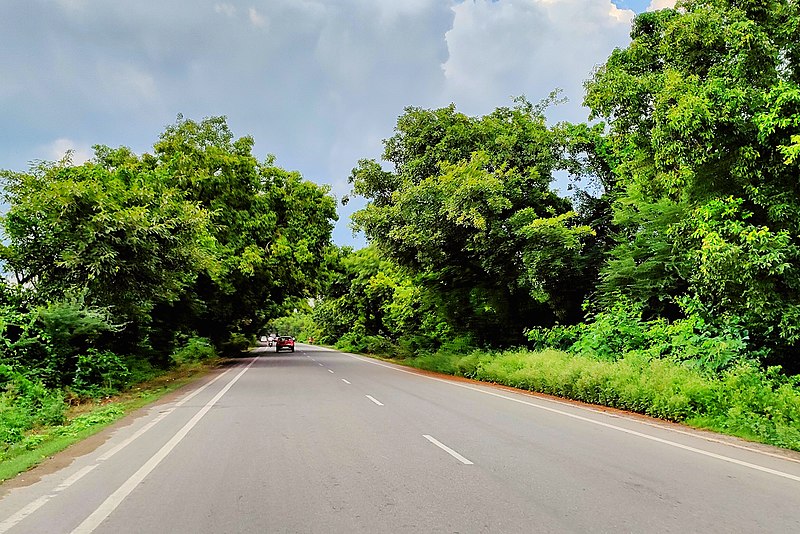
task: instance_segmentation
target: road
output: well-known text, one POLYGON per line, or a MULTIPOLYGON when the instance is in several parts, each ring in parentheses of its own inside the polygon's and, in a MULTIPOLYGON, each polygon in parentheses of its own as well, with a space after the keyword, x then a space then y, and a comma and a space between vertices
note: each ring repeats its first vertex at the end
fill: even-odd
POLYGON ((277 354, 266 348, 188 388, 173 401, 157 405, 129 425, 116 430, 103 445, 34 484, 8 491, 0 501, 0 533, 207 533, 590 532, 800 532, 800 462, 777 451, 714 439, 651 421, 470 382, 444 379, 374 360, 300 344, 296 352, 277 354))

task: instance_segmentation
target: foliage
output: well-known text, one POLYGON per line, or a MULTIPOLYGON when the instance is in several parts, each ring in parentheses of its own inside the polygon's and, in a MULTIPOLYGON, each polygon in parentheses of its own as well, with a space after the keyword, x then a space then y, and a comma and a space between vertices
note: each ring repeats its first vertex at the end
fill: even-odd
POLYGON ((362 230, 381 253, 405 269, 430 291, 439 292, 441 308, 452 328, 477 336, 481 342, 519 342, 523 327, 551 322, 557 317, 571 322, 577 319, 586 290, 581 257, 594 230, 580 223, 570 209, 570 203, 549 189, 555 170, 566 164, 562 158, 562 134, 546 125, 543 112, 556 98, 552 98, 536 106, 521 97, 514 108, 499 108, 484 117, 467 117, 451 106, 435 110, 407 108, 397 122, 394 136, 384 141, 384 158, 394 169, 386 172, 376 161, 362 159, 351 175, 354 193, 366 197, 370 203, 353 215, 354 226, 362 230))
POLYGON ((184 345, 173 352, 172 357, 173 361, 177 364, 206 361, 217 357, 217 352, 213 345, 207 338, 195 337, 190 337, 184 345))
POLYGON ((81 294, 87 305, 111 309, 117 322, 140 326, 148 321, 148 315, 156 305, 176 301, 207 261, 207 252, 201 245, 207 238, 208 214, 173 188, 166 186, 166 176, 160 171, 132 171, 127 168, 107 168, 92 162, 73 167, 65 160, 55 164, 38 164, 28 173, 4 172, 4 198, 10 207, 1 222, 10 245, 3 249, 3 258, 14 273, 19 284, 32 286, 39 302, 50 302, 81 294))
POLYGON ((315 323, 311 312, 305 311, 274 319, 270 323, 269 332, 277 333, 280 335, 289 335, 301 341, 319 340, 322 335, 321 331, 315 323))
POLYGON ((613 208, 618 229, 618 244, 603 271, 600 301, 605 305, 620 291, 643 305, 648 316, 678 319, 686 313, 697 314, 709 325, 737 322, 747 325, 750 349, 793 369, 797 369, 797 311, 800 307, 800 236, 800 187, 798 183, 797 136, 800 71, 800 47, 797 35, 800 6, 791 0, 763 2, 735 2, 731 0, 683 0, 678 7, 640 14, 633 22, 631 45, 615 50, 587 84, 586 103, 594 117, 606 119, 617 187, 613 208), (689 299, 694 306, 680 306, 689 299))
POLYGON ((407 355, 421 348, 434 348, 453 336, 452 328, 443 316, 440 294, 432 290, 392 261, 383 257, 374 246, 354 252, 344 247, 330 263, 329 286, 324 297, 316 301, 311 316, 321 342, 334 344, 346 350, 386 353, 399 347, 407 355))
POLYGON ((37 426, 44 425, 55 425, 63 422, 66 406, 63 393, 59 390, 48 389, 40 382, 33 381, 14 371, 12 367, 7 365, 0 365, 0 386, 3 390, 0 394, 0 442, 7 444, 15 443, 23 439, 25 432, 37 426))
POLYGON ((293 298, 314 297, 319 290, 332 228, 332 221, 336 219, 335 204, 326 187, 304 180, 299 173, 286 171, 275 165, 273 156, 260 163, 252 154, 254 140, 249 137, 235 139, 223 117, 212 117, 198 123, 179 116, 177 123, 166 130, 154 147, 154 156, 142 160, 143 165, 150 164, 165 171, 169 184, 181 190, 188 199, 200 205, 211 214, 211 234, 214 240, 215 272, 200 273, 191 293, 181 304, 164 309, 163 314, 188 313, 191 329, 219 344, 233 331, 254 336, 269 317, 279 314, 284 303, 293 298))
POLYGON ((713 429, 783 447, 800 451, 800 377, 788 378, 773 370, 765 373, 750 365, 736 365, 716 377, 669 359, 652 358, 642 353, 633 352, 613 361, 552 350, 537 352, 520 350, 495 353, 476 351, 466 354, 441 351, 405 361, 410 365, 429 370, 462 376, 641 413, 656 417, 713 429))
POLYGON ((110 351, 99 351, 90 347, 86 353, 78 356, 75 373, 71 389, 81 396, 98 397, 115 393, 123 389, 128 383, 130 373, 126 365, 118 355, 110 351))

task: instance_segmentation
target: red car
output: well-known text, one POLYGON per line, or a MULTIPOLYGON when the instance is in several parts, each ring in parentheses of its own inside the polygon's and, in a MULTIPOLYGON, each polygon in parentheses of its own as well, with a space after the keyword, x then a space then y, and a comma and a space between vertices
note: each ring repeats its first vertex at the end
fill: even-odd
POLYGON ((275 342, 276 352, 280 352, 282 349, 286 349, 290 351, 290 352, 294 352, 294 346, 295 342, 293 337, 289 336, 279 336, 275 342))

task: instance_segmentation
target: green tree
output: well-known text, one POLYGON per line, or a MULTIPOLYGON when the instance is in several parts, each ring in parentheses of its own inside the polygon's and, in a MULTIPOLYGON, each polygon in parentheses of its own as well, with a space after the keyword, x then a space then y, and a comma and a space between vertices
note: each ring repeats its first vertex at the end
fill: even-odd
POLYGON ((800 9, 795 1, 679 0, 676 8, 641 14, 634 20, 629 47, 615 50, 587 84, 586 102, 594 115, 608 121, 610 142, 620 163, 613 169, 619 181, 615 210, 620 242, 603 274, 607 299, 617 290, 644 302, 654 314, 669 313, 667 300, 679 314, 702 313, 709 323, 734 321, 749 329, 752 347, 772 349, 786 364, 793 360, 800 332, 796 329, 800 290, 798 263, 800 259, 800 187, 796 155, 800 72, 800 41, 797 37, 800 9))
POLYGON ((550 189, 554 171, 565 166, 561 134, 545 124, 544 111, 554 97, 536 106, 521 98, 513 108, 500 108, 483 117, 469 117, 455 111, 455 106, 434 110, 408 108, 398 120, 394 135, 385 141, 384 158, 393 168, 387 171, 376 161, 362 160, 352 173, 353 192, 368 198, 370 204, 353 215, 354 226, 363 231, 379 250, 420 277, 428 287, 443 294, 451 324, 461 331, 475 333, 482 342, 519 343, 524 328, 533 324, 548 324, 555 320, 573 321, 580 317, 580 304, 586 292, 580 257, 593 230, 579 223, 568 201, 550 189))
POLYGON ((303 179, 299 173, 287 171, 275 165, 273 156, 260 163, 252 154, 253 141, 251 137, 234 138, 224 117, 213 117, 197 122, 179 116, 176 124, 169 126, 154 146, 154 153, 137 159, 123 150, 102 149, 99 156, 107 166, 124 165, 154 169, 162 174, 167 185, 180 191, 187 200, 200 206, 210 214, 211 251, 215 260, 214 269, 200 270, 191 290, 179 301, 160 307, 157 320, 168 322, 180 319, 187 327, 220 344, 233 332, 255 335, 267 319, 281 315, 285 303, 294 299, 316 296, 324 269, 324 261, 336 215, 335 202, 326 188, 303 179))
POLYGON ((38 301, 45 303, 81 296, 88 306, 111 310, 116 322, 126 323, 131 331, 148 323, 149 315, 157 305, 177 301, 210 260, 207 249, 209 217, 206 211, 184 198, 181 192, 166 185, 167 179, 160 170, 108 169, 96 163, 73 166, 67 160, 54 164, 38 164, 26 173, 3 172, 4 198, 10 207, 1 220, 7 244, 2 250, 3 259, 21 285, 31 286, 38 301))

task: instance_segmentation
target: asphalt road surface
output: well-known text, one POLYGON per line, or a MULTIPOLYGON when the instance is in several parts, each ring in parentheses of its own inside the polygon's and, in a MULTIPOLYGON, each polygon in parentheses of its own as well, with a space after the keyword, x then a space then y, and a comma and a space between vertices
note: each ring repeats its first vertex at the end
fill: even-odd
POLYGON ((800 532, 800 462, 792 454, 703 435, 636 417, 629 417, 480 384, 442 379, 370 359, 299 344, 294 354, 266 348, 188 388, 173 401, 155 406, 128 426, 119 429, 101 446, 34 484, 6 491, 0 503, 0 533, 275 533, 522 532, 800 532))

